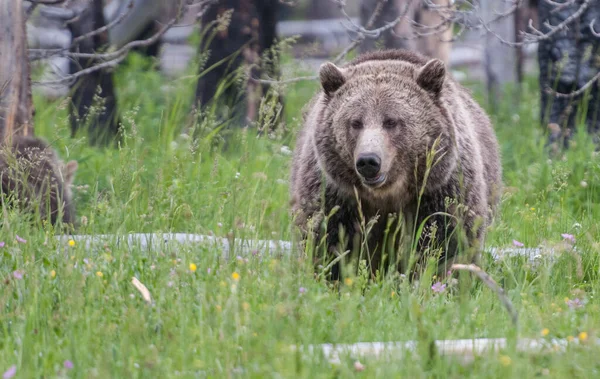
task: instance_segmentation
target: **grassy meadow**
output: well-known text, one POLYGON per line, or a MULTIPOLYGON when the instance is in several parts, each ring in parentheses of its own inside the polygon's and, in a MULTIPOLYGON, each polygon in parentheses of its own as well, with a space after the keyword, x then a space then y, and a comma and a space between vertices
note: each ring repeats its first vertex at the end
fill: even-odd
MULTIPOLYGON (((0 238, 4 243, 0 250, 0 373, 26 378, 235 377, 391 377, 395 378, 458 377, 598 377, 600 349, 592 344, 600 330, 599 272, 600 228, 600 161, 588 136, 581 131, 575 136, 576 145, 562 156, 551 157, 544 149, 544 134, 539 122, 539 91, 534 77, 524 84, 518 105, 511 96, 494 100, 498 110, 492 117, 502 148, 505 188, 500 217, 490 231, 486 245, 500 247, 520 245, 561 252, 554 263, 542 256, 535 266, 523 258, 485 260, 485 269, 506 291, 519 313, 519 328, 515 328, 495 293, 477 281, 463 292, 453 280, 431 288, 435 279, 412 285, 397 275, 367 284, 363 277, 348 277, 337 290, 314 278, 311 264, 301 255, 269 257, 252 256, 220 260, 220 252, 204 247, 170 247, 158 252, 107 244, 102 251, 90 251, 76 244, 58 252, 51 228, 42 229, 23 222, 19 213, 4 209, 0 238), (342 343, 475 338, 517 337, 574 339, 562 353, 526 354, 509 348, 498 354, 485 354, 466 365, 453 358, 430 356, 424 349, 389 360, 343 356, 340 364, 332 364, 318 354, 300 354, 289 349, 292 344, 342 343), (148 287, 155 304, 147 305, 131 283, 133 275, 148 287)), ((84 136, 70 139, 66 99, 50 103, 36 96, 35 132, 50 141, 63 159, 76 159, 79 163, 74 189, 81 234, 149 232, 183 232, 251 239, 292 239, 288 204, 289 149, 293 149, 295 130, 300 126, 301 110, 319 83, 299 82, 285 87, 285 130, 259 136, 253 128, 225 134, 208 121, 199 126, 196 141, 186 136, 196 80, 193 69, 181 79, 167 79, 151 68, 151 62, 134 55, 116 73, 117 94, 126 136, 121 149, 91 149, 84 136)), ((481 86, 472 85, 477 100, 486 105, 481 86)))

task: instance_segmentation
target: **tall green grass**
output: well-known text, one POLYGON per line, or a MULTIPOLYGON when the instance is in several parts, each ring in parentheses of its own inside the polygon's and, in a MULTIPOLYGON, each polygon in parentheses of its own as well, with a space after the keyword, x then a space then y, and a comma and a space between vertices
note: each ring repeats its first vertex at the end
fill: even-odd
MULTIPOLYGON (((303 355, 288 349, 291 344, 418 340, 426 344, 434 339, 516 336, 569 338, 587 332, 587 342, 595 338, 600 322, 598 271, 600 161, 586 133, 577 133, 575 146, 560 157, 550 159, 544 148, 545 139, 538 121, 538 88, 533 78, 523 85, 522 101, 517 107, 502 98, 493 120, 501 145, 506 189, 499 218, 488 234, 487 246, 511 247, 514 239, 530 247, 541 246, 563 252, 553 264, 542 256, 536 266, 521 258, 486 261, 486 269, 504 287, 520 314, 520 329, 516 331, 496 295, 478 282, 462 297, 455 282, 448 280, 444 292, 435 293, 427 282, 415 287, 399 276, 365 284, 362 277, 348 277, 337 292, 314 278, 312 267, 301 255, 266 257, 252 255, 222 262, 219 251, 206 247, 168 246, 156 252, 108 244, 100 253, 76 244, 57 251, 51 232, 24 223, 18 213, 4 209, 0 239, 7 243, 0 250, 0 373, 16 364, 18 377, 374 377, 596 377, 599 368, 597 347, 571 345, 564 353, 522 354, 511 348, 499 354, 487 354, 466 365, 419 350, 387 361, 345 355, 340 365, 332 365, 317 354, 303 355), (130 282, 134 275, 147 286, 155 303, 147 305, 130 282), (563 233, 574 234, 576 250, 562 237, 563 233), (356 359, 366 367, 361 373, 355 370, 356 359), (66 359, 74 364, 72 370, 64 367, 66 359), (16 234, 27 242, 16 242, 16 234)), ((293 148, 295 131, 300 125, 302 108, 319 84, 300 82, 285 88, 286 133, 258 136, 253 128, 236 130, 227 137, 227 147, 212 123, 202 125, 196 141, 189 137, 195 78, 193 69, 182 79, 171 80, 161 77, 148 62, 133 54, 116 73, 117 93, 125 130, 123 145, 117 149, 89 148, 84 135, 70 139, 65 100, 51 103, 36 96, 36 133, 51 141, 63 158, 79 160, 75 191, 81 233, 185 232, 249 238, 292 239, 288 202, 289 156, 284 147, 293 148)), ((473 85, 475 96, 483 104, 482 87, 473 85)))

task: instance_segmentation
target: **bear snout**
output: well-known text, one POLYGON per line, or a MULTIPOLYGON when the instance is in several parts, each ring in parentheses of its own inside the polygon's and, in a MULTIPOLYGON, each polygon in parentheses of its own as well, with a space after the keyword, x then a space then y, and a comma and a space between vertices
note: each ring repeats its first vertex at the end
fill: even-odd
POLYGON ((372 153, 360 154, 355 165, 358 172, 364 179, 369 180, 376 179, 381 169, 381 158, 376 154, 372 153))

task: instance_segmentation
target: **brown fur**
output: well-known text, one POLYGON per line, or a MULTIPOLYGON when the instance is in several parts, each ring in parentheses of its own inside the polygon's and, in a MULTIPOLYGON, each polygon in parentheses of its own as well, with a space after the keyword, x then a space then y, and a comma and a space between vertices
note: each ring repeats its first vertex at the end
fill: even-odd
POLYGON ((75 209, 70 188, 78 164, 73 160, 64 165, 57 157, 55 152, 47 143, 36 137, 15 136, 10 143, 1 147, 0 152, 0 173, 2 180, 2 195, 14 205, 32 212, 38 210, 42 220, 49 219, 53 226, 57 223, 59 215, 62 214, 62 224, 75 224, 75 209))
MULTIPOLYGON (((340 227, 349 236, 347 249, 356 250, 359 220, 359 204, 366 221, 380 215, 368 238, 369 258, 373 274, 382 264, 382 247, 388 214, 402 215, 403 225, 420 225, 425 218, 437 212, 449 212, 460 218, 466 232, 469 247, 476 251, 469 259, 476 258, 483 245, 486 230, 498 205, 501 186, 501 167, 497 142, 490 120, 468 92, 447 74, 443 62, 404 50, 389 50, 364 54, 340 69, 328 62, 321 68, 321 84, 325 90, 318 93, 309 105, 303 127, 298 134, 291 175, 291 205, 296 221, 306 239, 313 221, 318 225, 337 205, 339 210, 327 221, 327 246, 330 251, 339 247, 340 227), (381 172, 385 174, 384 182, 377 189, 364 184, 356 168, 356 157, 368 150, 377 152, 381 158, 381 172), (434 165, 429 172, 419 205, 419 194, 425 179, 427 151, 431 150, 437 138, 439 142, 434 165), (447 198, 455 199, 461 206, 447 206, 447 198), (360 202, 356 202, 355 189, 360 202)), ((432 238, 445 243, 439 263, 454 261, 459 251, 459 233, 450 238, 445 237, 458 223, 438 214, 428 219, 426 232, 421 237, 418 250, 422 253, 432 238)), ((396 261, 399 270, 407 270, 406 262, 396 261)), ((314 233, 317 242, 323 233, 317 227, 314 233)), ((398 241, 387 254, 401 249, 398 241)), ((332 273, 335 279, 339 274, 337 265, 332 273)), ((417 263, 424 263, 421 255, 417 263)))

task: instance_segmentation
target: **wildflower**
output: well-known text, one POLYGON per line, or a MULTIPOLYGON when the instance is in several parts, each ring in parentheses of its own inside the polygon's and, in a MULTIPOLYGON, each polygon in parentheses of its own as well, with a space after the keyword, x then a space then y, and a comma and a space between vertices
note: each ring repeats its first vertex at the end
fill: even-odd
POLYGON ((586 188, 588 186, 587 182, 582 180, 580 183, 580 186, 584 188, 586 188))
POLYGON ((391 295, 392 298, 395 297, 396 294, 394 290, 393 292, 392 290, 391 295))
POLYGON ((167 284, 167 285, 169 288, 173 286, 174 284, 174 282, 173 281, 169 281, 167 284))
POLYGON ((193 263, 190 263, 189 266, 189 268, 191 272, 195 272, 197 270, 197 266, 193 263))
POLYGON ((69 360, 65 360, 63 365, 65 369, 71 370, 74 366, 73 362, 69 360))
POLYGON ((5 371, 2 378, 5 379, 9 379, 15 376, 17 369, 16 365, 12 365, 7 371, 5 371))
POLYGON ((207 268, 207 274, 210 274, 211 272, 211 268, 207 268))
POLYGON ((239 281, 240 277, 240 274, 236 273, 238 272, 233 272, 235 273, 232 273, 232 278, 237 281, 239 281))
POLYGON ((23 272, 19 270, 14 270, 12 274, 14 278, 19 280, 23 278, 23 272))
POLYGON ((21 243, 25 243, 28 241, 24 239, 17 235, 14 235, 17 237, 15 237, 17 242, 21 243))
POLYGON ((520 247, 524 247, 524 244, 523 243, 516 240, 512 240, 513 246, 520 248, 520 247))
POLYGON ((352 286, 353 282, 351 278, 346 278, 345 280, 345 284, 348 286, 352 286))
POLYGON ((568 337, 567 335, 567 340, 568 342, 572 342, 574 341, 574 337, 569 335, 568 337))
POLYGON ((549 334, 549 330, 548 328, 544 328, 543 330, 542 328, 541 335, 543 336, 547 336, 549 334))
POLYGON ((50 274, 51 278, 55 278, 56 274, 56 271, 55 270, 51 270, 50 274))
POLYGON ((246 311, 250 308, 250 304, 246 302, 245 301, 242 305, 243 309, 246 311))
POLYGON ((569 308, 573 310, 574 309, 578 309, 584 306, 584 302, 581 299, 577 298, 576 299, 570 300, 571 299, 566 300, 566 303, 569 308))
POLYGON ((510 357, 506 355, 501 355, 499 358, 501 364, 506 367, 510 365, 512 361, 510 357))
POLYGON ((216 305, 215 307, 218 312, 221 312, 222 311, 222 307, 220 305, 216 305))
POLYGON ((75 241, 72 239, 71 238, 68 242, 68 245, 71 247, 75 246, 75 241))
POLYGON ((578 336, 579 340, 582 342, 586 341, 588 338, 588 336, 587 332, 580 332, 578 336))
POLYGON ((365 367, 361 362, 357 361, 355 361, 354 364, 354 369, 359 372, 360 372, 364 371, 365 367))
POLYGON ((251 254, 253 255, 251 256, 257 256, 258 254, 258 250, 252 250, 251 254))
POLYGON ((306 293, 306 288, 302 287, 299 288, 299 293, 302 294, 306 293))
POLYGON ((562 233, 561 235, 563 238, 564 239, 574 243, 575 241, 575 237, 571 234, 566 233, 562 233))
POLYGON ((284 155, 291 155, 292 153, 291 149, 287 146, 286 147, 285 145, 280 148, 280 153, 284 155))
POLYGON ((0 244, 0 248, 4 247, 5 246, 5 242, 3 241, 1 241, 0 244))
POLYGON ((433 285, 432 285, 431 289, 436 293, 440 293, 444 291, 446 287, 446 284, 442 284, 442 283, 438 281, 433 285))
POLYGON ((531 207, 530 209, 531 211, 535 211, 535 207, 531 207))
POLYGON ((218 222, 217 225, 220 229, 222 226, 223 226, 221 222, 218 222))
POLYGON ((243 262, 244 258, 243 260, 243 257, 238 255, 236 258, 238 262, 243 262))
POLYGON ((103 277, 103 273, 101 271, 97 271, 96 274, 98 277, 103 277))

